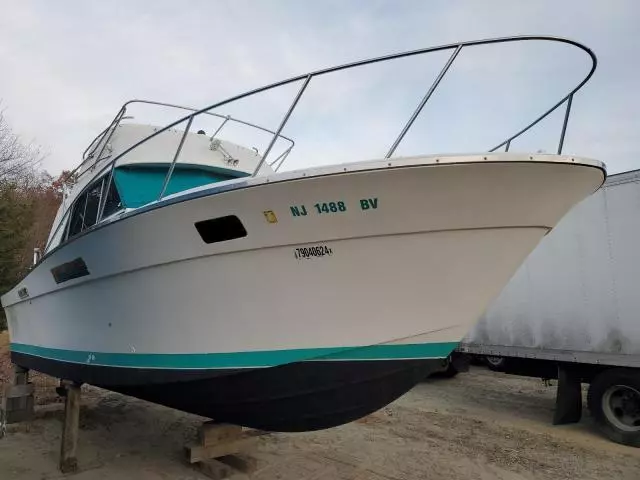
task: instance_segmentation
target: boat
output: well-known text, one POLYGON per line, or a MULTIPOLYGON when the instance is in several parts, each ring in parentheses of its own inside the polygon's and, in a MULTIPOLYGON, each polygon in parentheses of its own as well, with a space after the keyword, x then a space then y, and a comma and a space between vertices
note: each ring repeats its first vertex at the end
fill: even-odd
POLYGON ((386 56, 308 73, 199 109, 139 100, 128 101, 85 151, 54 222, 44 252, 24 279, 1 298, 7 315, 11 339, 11 358, 15 364, 74 382, 89 384, 217 420, 270 431, 307 431, 333 427, 361 418, 387 405, 437 369, 542 238, 574 205, 601 187, 606 175, 604 165, 597 160, 561 154, 573 96, 593 74, 597 60, 588 48, 572 40, 531 35, 464 42, 386 56), (395 150, 462 49, 516 41, 553 41, 585 50, 593 62, 591 71, 576 87, 530 124, 487 152, 455 155, 394 156, 395 150), (450 51, 452 55, 386 153, 378 159, 286 171, 280 169, 295 144, 282 133, 311 79, 337 71, 437 51, 450 51), (230 103, 291 83, 301 86, 277 129, 270 129, 219 112, 230 103), (520 153, 509 150, 513 141, 561 106, 566 108, 557 154, 520 153), (161 127, 133 121, 126 113, 136 103, 182 112, 177 120, 161 127), (223 127, 234 123, 269 134, 270 141, 263 153, 223 137, 223 127), (193 121, 204 116, 220 120, 213 135, 191 129, 193 121), (274 146, 279 142, 288 145, 276 158, 274 146))

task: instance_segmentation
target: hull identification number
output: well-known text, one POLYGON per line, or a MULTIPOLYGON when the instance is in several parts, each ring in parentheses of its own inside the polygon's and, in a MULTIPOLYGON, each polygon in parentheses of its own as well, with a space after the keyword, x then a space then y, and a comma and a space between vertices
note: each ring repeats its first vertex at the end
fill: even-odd
POLYGON ((332 256, 333 252, 331 248, 325 245, 319 245, 315 246, 295 248, 294 253, 295 259, 302 259, 319 258, 327 256, 332 256))

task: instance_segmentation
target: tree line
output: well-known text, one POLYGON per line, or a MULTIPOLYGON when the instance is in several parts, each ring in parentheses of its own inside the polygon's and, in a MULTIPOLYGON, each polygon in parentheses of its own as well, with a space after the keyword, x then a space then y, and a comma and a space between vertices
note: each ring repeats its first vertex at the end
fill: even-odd
MULTIPOLYGON (((52 222, 62 199, 64 179, 68 173, 64 172, 60 177, 54 178, 40 167, 43 157, 41 148, 33 143, 25 143, 12 129, 2 111, 0 111, 0 296, 15 286, 31 267, 34 248, 44 248, 52 222)), ((4 310, 0 309, 0 331, 6 328, 6 319, 4 310)))

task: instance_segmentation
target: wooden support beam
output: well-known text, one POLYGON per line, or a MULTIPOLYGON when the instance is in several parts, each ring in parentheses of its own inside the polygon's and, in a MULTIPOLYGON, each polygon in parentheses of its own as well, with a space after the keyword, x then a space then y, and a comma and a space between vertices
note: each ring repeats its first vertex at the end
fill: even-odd
POLYGON ((196 445, 190 445, 186 447, 187 460, 191 463, 200 462, 207 459, 215 458, 235 454, 247 448, 255 442, 255 438, 242 438, 208 446, 196 445))
POLYGON ((217 423, 213 421, 209 421, 202 424, 198 432, 198 438, 200 445, 207 447, 219 443, 235 439, 239 439, 242 435, 242 426, 223 423, 217 423))
POLYGON ((33 384, 29 383, 30 384, 16 385, 9 385, 5 386, 4 391, 4 397, 9 399, 10 398, 16 398, 29 396, 34 394, 35 389, 33 384))
POLYGON ((60 471, 64 473, 68 473, 77 471, 77 447, 79 428, 79 413, 81 401, 81 386, 73 382, 63 382, 66 392, 65 412, 64 417, 61 444, 61 448, 59 466, 60 471))

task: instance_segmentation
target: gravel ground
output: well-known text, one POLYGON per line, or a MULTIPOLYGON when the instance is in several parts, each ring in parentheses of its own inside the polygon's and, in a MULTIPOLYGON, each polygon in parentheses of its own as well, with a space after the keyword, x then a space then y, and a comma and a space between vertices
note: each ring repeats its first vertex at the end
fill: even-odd
MULTIPOLYGON (((357 422, 325 431, 299 434, 271 434, 260 437, 250 456, 257 458, 257 470, 249 477, 240 473, 231 478, 298 480, 302 479, 325 480, 470 479, 640 479, 640 450, 611 443, 598 434, 588 414, 579 425, 551 426, 555 390, 534 379, 497 374, 479 367, 470 371, 453 379, 429 379, 386 408, 357 422)), ((183 462, 182 446, 194 439, 201 418, 87 386, 84 391, 79 450, 80 472, 72 477, 79 480, 126 479, 201 479, 205 478, 183 462)), ((51 479, 64 477, 56 469, 63 406, 56 403, 38 406, 37 419, 29 423, 10 426, 8 435, 0 441, 0 478, 4 480, 51 479)))

